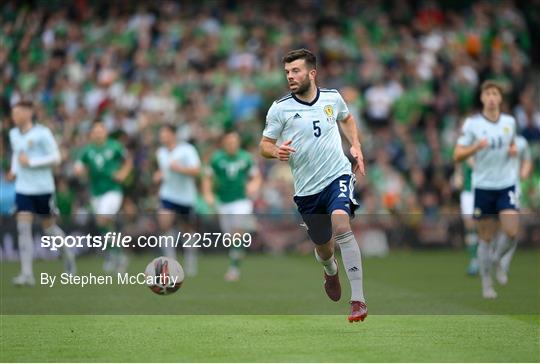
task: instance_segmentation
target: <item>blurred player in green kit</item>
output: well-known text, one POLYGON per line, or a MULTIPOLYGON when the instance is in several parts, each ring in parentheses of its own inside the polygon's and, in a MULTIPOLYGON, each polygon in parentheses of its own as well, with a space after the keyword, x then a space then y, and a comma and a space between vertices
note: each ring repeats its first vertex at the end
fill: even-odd
MULTIPOLYGON (((83 148, 75 165, 74 171, 77 176, 87 174, 91 195, 91 204, 93 212, 96 216, 96 222, 103 236, 110 231, 115 232, 116 217, 122 205, 123 199, 122 183, 128 176, 132 169, 132 162, 123 145, 116 141, 108 138, 107 130, 102 121, 96 121, 93 126, 90 135, 91 142, 83 148)), ((115 247, 107 250, 103 269, 107 272, 124 272, 127 267, 127 257, 121 249, 115 247)))
MULTIPOLYGON (((222 138, 222 149, 216 151, 211 157, 204 177, 202 186, 204 199, 210 207, 215 207, 219 215, 220 226, 223 233, 240 234, 255 230, 255 222, 253 216, 253 203, 248 197, 254 196, 261 186, 261 180, 259 172, 250 153, 240 148, 240 137, 236 131, 227 131, 222 138)), ((242 248, 231 247, 229 252, 230 264, 225 276, 225 281, 237 281, 240 277, 240 262, 245 254, 242 248)))

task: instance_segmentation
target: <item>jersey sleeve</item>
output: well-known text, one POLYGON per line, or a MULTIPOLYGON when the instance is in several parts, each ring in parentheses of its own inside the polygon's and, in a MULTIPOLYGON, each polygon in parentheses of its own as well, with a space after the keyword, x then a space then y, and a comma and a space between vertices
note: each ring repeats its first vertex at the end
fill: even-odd
POLYGON ((114 147, 115 145, 115 153, 118 158, 122 160, 125 160, 127 157, 127 153, 126 149, 123 144, 122 144, 119 142, 115 142, 114 147))
POLYGON ((189 148, 186 149, 186 155, 184 161, 186 162, 184 162, 187 167, 193 167, 191 168, 199 167, 201 163, 200 164, 200 159, 196 149, 194 146, 190 145, 189 144, 189 148))
POLYGON ((88 147, 86 146, 79 150, 79 151, 77 154, 77 158, 76 163, 79 163, 83 165, 87 165, 88 164, 88 160, 87 156, 88 152, 88 147))
POLYGON ((350 113, 348 107, 342 97, 338 92, 337 94, 337 99, 336 108, 337 106, 336 115, 336 120, 340 122, 346 118, 350 113))
POLYGON ((251 154, 250 153, 246 151, 245 153, 246 167, 246 174, 250 177, 251 177, 255 176, 257 172, 257 168, 253 158, 251 154))
POLYGON ((41 140, 45 153, 41 156, 30 159, 29 162, 30 167, 44 167, 51 166, 55 164, 60 162, 61 158, 60 152, 56 141, 52 133, 49 128, 44 128, 42 134, 41 140))
POLYGON ((458 136, 457 144, 461 146, 469 146, 473 144, 475 140, 475 137, 473 131, 472 124, 470 119, 466 119, 462 127, 462 129, 459 138, 458 136))
POLYGON ((283 130, 284 123, 280 115, 278 104, 274 102, 268 111, 266 118, 265 129, 264 127, 263 136, 273 139, 279 139, 283 130))

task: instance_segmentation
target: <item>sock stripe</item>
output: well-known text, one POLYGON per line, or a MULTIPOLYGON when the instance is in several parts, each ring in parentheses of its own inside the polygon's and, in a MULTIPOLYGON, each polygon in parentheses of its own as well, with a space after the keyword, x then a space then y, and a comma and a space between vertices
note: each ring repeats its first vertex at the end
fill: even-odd
POLYGON ((354 236, 353 235, 352 231, 348 231, 350 232, 343 233, 335 237, 336 242, 342 242, 346 240, 352 236, 354 236))

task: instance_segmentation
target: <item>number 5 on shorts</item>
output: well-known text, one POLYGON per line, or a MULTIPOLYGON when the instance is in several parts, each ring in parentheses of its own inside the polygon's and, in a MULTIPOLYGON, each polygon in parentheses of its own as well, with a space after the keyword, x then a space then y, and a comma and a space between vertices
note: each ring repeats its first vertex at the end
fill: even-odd
POLYGON ((339 181, 340 191, 343 192, 347 192, 347 181, 341 180, 339 181))

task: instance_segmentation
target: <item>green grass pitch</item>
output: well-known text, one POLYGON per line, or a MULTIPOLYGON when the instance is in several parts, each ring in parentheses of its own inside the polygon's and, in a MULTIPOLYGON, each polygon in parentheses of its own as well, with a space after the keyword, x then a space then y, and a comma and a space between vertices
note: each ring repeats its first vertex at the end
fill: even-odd
MULTIPOLYGON (((346 321, 348 289, 345 274, 340 275, 345 297, 338 303, 330 302, 323 293, 321 268, 312 257, 251 255, 244 261, 242 281, 226 285, 222 278, 227 264, 226 256, 205 254, 201 259, 199 276, 187 279, 179 293, 165 297, 154 295, 144 286, 70 287, 65 286, 24 288, 13 287, 9 281, 18 269, 18 264, 3 262, 1 268, 0 362, 51 361, 99 362, 108 361, 270 362, 321 361, 339 362, 384 361, 455 362, 540 362, 540 251, 519 251, 513 262, 509 285, 498 288, 499 298, 491 302, 481 299, 478 279, 465 276, 466 255, 461 252, 437 251, 417 252, 393 251, 387 259, 364 259, 365 287, 370 314, 364 323, 350 324, 346 321)), ((79 260, 79 273, 100 271, 101 259, 94 257, 85 257, 79 260)), ((38 261, 34 272, 60 273, 62 263, 38 261)), ((151 256, 132 256, 130 268, 134 273, 143 270, 151 256)))

